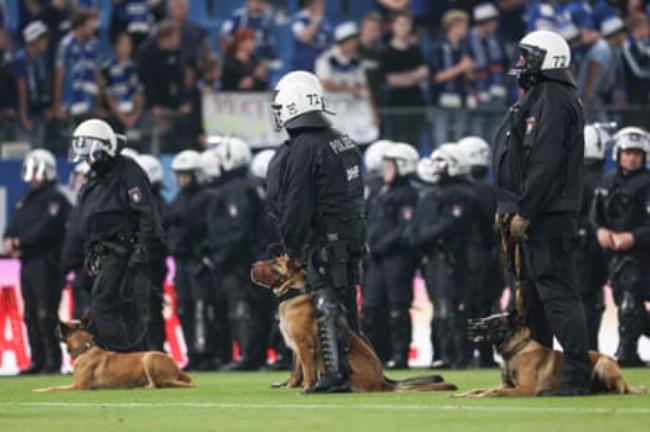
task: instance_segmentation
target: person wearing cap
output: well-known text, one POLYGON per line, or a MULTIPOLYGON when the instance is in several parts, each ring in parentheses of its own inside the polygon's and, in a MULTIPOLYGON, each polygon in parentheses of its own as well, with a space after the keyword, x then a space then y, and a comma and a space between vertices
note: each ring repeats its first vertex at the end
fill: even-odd
MULTIPOLYGON (((479 108, 492 109, 503 108, 506 95, 506 85, 505 80, 507 68, 507 56, 503 42, 498 35, 499 19, 499 11, 493 3, 481 3, 474 8, 473 13, 474 24, 469 35, 469 51, 474 62, 473 89, 479 108)), ((493 113, 478 113, 472 122, 473 134, 486 137, 492 137, 494 133, 494 128, 499 124, 493 113)))
POLYGON ((333 38, 332 29, 330 24, 324 14, 325 4, 325 0, 301 0, 301 10, 293 16, 292 20, 291 29, 294 41, 293 56, 291 63, 291 70, 303 70, 311 72, 314 70, 315 62, 319 55, 332 45, 333 38))
POLYGON ((315 74, 322 82, 323 87, 326 91, 339 92, 351 92, 357 97, 364 97, 367 88, 364 71, 360 61, 356 54, 359 44, 359 33, 356 23, 352 22, 346 22, 336 27, 335 32, 335 45, 320 55, 316 61, 315 68, 315 74))
POLYGON ((450 128, 458 129, 464 126, 464 116, 462 112, 455 110, 466 107, 475 107, 476 103, 469 91, 469 82, 473 73, 474 64, 465 40, 468 34, 469 16, 466 12, 453 8, 444 14, 442 20, 444 34, 435 42, 431 56, 432 97, 436 106, 440 108, 436 114, 434 135, 436 143, 442 143, 450 140, 450 128))
POLYGON ((625 42, 622 49, 625 72, 625 80, 627 91, 627 102, 632 104, 643 105, 650 103, 650 28, 648 16, 641 14, 633 14, 628 17, 628 23, 629 37, 625 42))
POLYGON ((601 37, 589 50, 579 69, 578 82, 581 97, 587 112, 588 119, 595 121, 607 121, 607 115, 604 108, 605 104, 616 102, 620 97, 617 92, 620 88, 623 78, 621 73, 623 70, 621 49, 626 39, 626 30, 624 21, 616 15, 602 22, 600 30, 601 37))
POLYGON ((649 334, 650 314, 645 310, 643 302, 650 300, 650 291, 648 283, 650 264, 650 171, 646 169, 647 153, 650 148, 650 135, 645 130, 634 127, 626 127, 617 132, 614 137, 614 147, 612 155, 617 165, 616 170, 606 174, 596 188, 593 200, 591 223, 596 233, 598 243, 605 253, 609 262, 608 270, 615 301, 618 307, 618 318, 619 344, 615 356, 621 366, 643 366, 637 351, 639 338, 644 333, 649 334))
POLYGON ((58 321, 57 313, 64 282, 64 276, 60 264, 61 254, 70 204, 56 186, 57 172, 56 161, 52 153, 43 149, 37 149, 30 152, 25 156, 22 168, 22 180, 29 184, 29 189, 15 204, 11 218, 3 236, 5 251, 15 258, 20 260, 20 287, 24 305, 24 318, 27 329, 31 355, 31 366, 21 373, 56 373, 60 371, 62 358, 60 346, 54 335, 54 330, 58 321))
POLYGON ((571 23, 578 29, 580 42, 582 45, 589 46, 595 42, 599 37, 595 21, 593 15, 593 10, 589 0, 561 0, 565 3, 564 10, 564 14, 568 16, 571 23))
POLYGON ((27 141, 34 147, 44 147, 46 121, 50 116, 50 110, 52 101, 51 88, 51 71, 47 53, 48 41, 48 29, 42 21, 35 21, 26 26, 23 32, 23 37, 25 41, 25 47, 16 53, 14 59, 14 74, 16 78, 16 86, 18 94, 18 122, 16 130, 17 139, 27 141))

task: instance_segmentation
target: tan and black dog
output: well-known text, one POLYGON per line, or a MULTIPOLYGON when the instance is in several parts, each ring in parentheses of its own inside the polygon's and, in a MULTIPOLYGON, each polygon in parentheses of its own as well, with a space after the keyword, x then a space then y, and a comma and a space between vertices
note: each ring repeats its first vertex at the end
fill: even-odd
POLYGON ((145 387, 150 388, 173 387, 195 387, 192 379, 178 368, 173 359, 164 353, 154 351, 127 353, 120 353, 112 351, 107 351, 97 346, 92 335, 81 321, 74 320, 69 323, 59 322, 56 330, 57 338, 67 346, 68 351, 75 361, 73 384, 39 389, 33 391, 40 392, 84 390, 119 388, 128 388, 145 387))
MULTIPOLYGON (((464 397, 509 396, 535 396, 541 391, 557 389, 561 384, 563 372, 563 353, 544 346, 531 339, 529 329, 515 314, 504 313, 477 320, 470 320, 469 330, 470 336, 475 341, 484 340, 491 343, 504 360, 502 368, 502 386, 486 389, 478 389, 456 395, 464 397)), ((625 382, 620 368, 614 358, 595 351, 590 351, 589 355, 593 365, 590 393, 595 394, 643 394, 646 390, 644 386, 632 387, 625 382)))
MULTIPOLYGON (((295 388, 301 386, 305 389, 310 388, 317 380, 324 369, 323 358, 319 343, 317 324, 314 303, 314 294, 306 292, 306 278, 304 269, 298 267, 291 272, 291 265, 285 255, 272 260, 256 263, 252 271, 252 280, 265 288, 271 288, 280 299, 279 311, 280 327, 284 340, 294 354, 293 368, 285 388, 295 388), (289 297, 293 291, 294 296, 289 297)), ((426 376, 397 381, 385 377, 381 363, 372 348, 355 332, 349 331, 350 347, 347 357, 351 390, 357 392, 400 391, 440 391, 457 389, 456 385, 445 383, 441 375, 426 376)))

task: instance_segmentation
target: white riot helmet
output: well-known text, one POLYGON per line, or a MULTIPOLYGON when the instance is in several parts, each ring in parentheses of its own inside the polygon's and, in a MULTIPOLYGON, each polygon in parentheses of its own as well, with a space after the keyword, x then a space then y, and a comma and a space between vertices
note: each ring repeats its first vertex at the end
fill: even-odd
POLYGON ((585 142, 584 155, 584 159, 604 160, 607 146, 612 139, 611 134, 597 123, 584 126, 584 144, 585 142))
POLYGON ((526 85, 534 77, 538 75, 555 76, 562 76, 566 77, 571 63, 571 50, 566 40, 558 33, 548 30, 537 30, 526 35, 519 43, 515 66, 510 70, 510 74, 516 75, 520 80, 520 84, 526 85))
POLYGON ((200 170, 201 166, 200 159, 200 155, 197 151, 193 150, 184 150, 175 156, 172 161, 171 167, 174 172, 188 172, 195 173, 200 170))
POLYGON ((112 158, 116 156, 118 147, 118 140, 116 134, 108 123, 100 119, 91 119, 83 122, 74 130, 72 139, 71 154, 73 162, 78 162, 82 160, 87 160, 94 162, 102 159, 106 157, 112 158))
POLYGON ((201 169, 203 176, 206 181, 212 181, 218 179, 222 174, 221 164, 221 160, 215 149, 209 149, 202 152, 200 156, 200 161, 201 169))
POLYGON ((50 151, 43 149, 36 149, 27 153, 25 156, 22 167, 22 178, 25 182, 29 182, 33 179, 42 182, 55 180, 57 176, 57 166, 55 157, 50 151))
POLYGON ((272 107, 277 129, 294 129, 304 127, 328 127, 331 123, 324 117, 325 106, 322 86, 317 77, 309 78, 304 74, 314 75, 304 71, 299 75, 295 72, 284 77, 276 87, 272 107))
POLYGON ((436 166, 433 160, 429 156, 421 159, 418 163, 416 170, 418 178, 425 183, 434 184, 438 182, 440 178, 440 174, 436 170, 436 166))
POLYGON ((626 127, 619 130, 614 136, 614 144, 613 157, 614 161, 618 161, 618 155, 621 151, 635 149, 644 151, 647 154, 650 150, 650 134, 641 128, 635 127, 626 127))
POLYGON ((120 155, 131 159, 135 161, 137 161, 139 154, 136 150, 130 147, 125 147, 120 150, 120 155))
POLYGON ((251 163, 252 155, 250 147, 243 139, 232 137, 218 145, 215 150, 220 160, 223 171, 228 172, 241 168, 245 168, 251 163))
POLYGON ((164 177, 162 165, 156 157, 152 155, 146 154, 140 154, 135 160, 138 164, 143 170, 146 174, 148 178, 151 185, 162 185, 164 177))
POLYGON ((269 166, 271 161, 275 155, 276 151, 272 149, 268 149, 260 152, 256 154, 253 158, 251 165, 251 172, 253 176, 257 178, 262 180, 266 180, 269 166))
POLYGON ((490 146, 484 139, 477 136, 469 136, 459 140, 457 144, 463 148, 467 155, 467 163, 472 167, 489 167, 490 161, 490 146))
POLYGON ((435 166, 435 172, 440 175, 445 174, 450 177, 454 177, 469 174, 471 167, 468 162, 468 157, 464 149, 460 146, 456 144, 443 144, 436 149, 431 155, 430 157, 433 161, 435 166))
POLYGON ((414 147, 406 143, 397 142, 392 144, 390 148, 385 152, 383 160, 393 162, 395 165, 398 176, 404 177, 415 173, 419 159, 419 153, 414 147))
POLYGON ((364 153, 364 162, 367 172, 380 172, 381 170, 384 156, 389 148, 395 143, 389 140, 379 140, 368 146, 364 153))

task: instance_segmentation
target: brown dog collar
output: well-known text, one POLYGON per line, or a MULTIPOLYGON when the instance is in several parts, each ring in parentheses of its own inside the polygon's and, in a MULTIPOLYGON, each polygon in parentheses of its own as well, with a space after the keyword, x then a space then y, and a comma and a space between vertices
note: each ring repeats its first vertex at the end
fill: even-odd
POLYGON ((71 356, 74 360, 75 359, 84 354, 97 345, 96 344, 93 340, 89 340, 82 344, 81 346, 74 350, 69 352, 71 356))

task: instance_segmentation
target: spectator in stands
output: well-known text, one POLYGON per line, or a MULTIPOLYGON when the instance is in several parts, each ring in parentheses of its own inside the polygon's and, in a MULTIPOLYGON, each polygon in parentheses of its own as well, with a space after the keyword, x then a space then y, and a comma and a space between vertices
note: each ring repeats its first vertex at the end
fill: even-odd
POLYGON ((104 81, 105 97, 110 113, 109 123, 113 126, 114 130, 125 133, 135 128, 141 118, 144 104, 144 93, 138 75, 137 68, 132 56, 133 48, 131 36, 125 32, 115 38, 113 53, 113 58, 106 63, 102 71, 104 81))
POLYGON ((524 16, 526 20, 527 33, 537 30, 552 30, 561 26, 561 22, 566 19, 563 14, 563 7, 560 3, 560 0, 533 0, 529 2, 524 16))
POLYGON ((324 15, 325 0, 301 0, 302 8, 292 19, 291 29, 293 34, 294 42, 293 57, 291 67, 292 70, 304 70, 313 72, 316 59, 321 53, 331 45, 333 37, 331 27, 324 15))
POLYGON ((647 105, 650 101, 650 26, 646 15, 637 13, 630 16, 627 25, 630 35, 623 45, 623 56, 625 71, 625 80, 627 91, 627 102, 634 104, 647 105))
POLYGON ((610 18, 616 16, 620 17, 623 15, 624 7, 616 0, 595 0, 593 6, 593 18, 596 28, 602 28, 603 23, 610 18))
POLYGON ((188 19, 188 5, 187 0, 169 0, 169 14, 170 18, 176 25, 180 32, 180 51, 182 62, 196 70, 198 70, 201 61, 210 55, 210 48, 206 31, 188 19))
POLYGON ((98 44, 95 34, 97 27, 97 21, 95 15, 86 9, 79 9, 74 14, 71 22, 72 30, 61 40, 58 49, 55 67, 54 98, 54 115, 60 119, 71 117, 72 121, 76 122, 93 114, 96 107, 98 68, 98 44))
POLYGON ((422 86, 426 81, 429 74, 429 70, 424 61, 422 53, 418 45, 413 42, 412 34, 413 24, 411 16, 407 13, 399 13, 392 19, 392 38, 382 57, 388 90, 388 105, 398 110, 391 112, 390 136, 393 140, 406 142, 418 148, 420 142, 423 120, 423 113, 413 112, 412 108, 420 109, 424 107, 424 100, 422 92, 422 86), (410 108, 400 112, 400 108, 410 108))
POLYGON ((229 45, 236 31, 241 28, 248 28, 254 31, 256 35, 256 43, 257 47, 256 54, 259 58, 268 61, 274 60, 276 56, 275 51, 275 44, 273 36, 273 20, 272 15, 266 0, 247 0, 245 6, 235 10, 231 16, 222 24, 219 40, 221 52, 226 52, 229 45))
POLYGON ((58 45, 61 39, 70 29, 70 18, 68 6, 66 0, 53 0, 49 1, 41 0, 25 0, 22 4, 24 9, 20 20, 18 30, 21 36, 26 26, 35 21, 42 21, 47 27, 50 40, 50 45, 49 49, 51 57, 53 59, 58 45))
POLYGON ((354 22, 346 22, 336 27, 335 32, 335 45, 319 56, 315 65, 315 73, 321 81, 325 90, 333 92, 351 92, 357 97, 365 97, 367 93, 365 74, 360 60, 357 56, 357 51, 359 44, 359 34, 357 26, 354 22))
MULTIPOLYGON (((505 80, 508 67, 508 57, 503 44, 498 35, 499 11, 493 3, 481 3, 474 8, 473 13, 474 25, 469 36, 469 51, 474 63, 473 72, 473 90, 478 102, 478 107, 484 110, 500 110, 505 106, 506 90, 506 84, 505 80)), ((489 139, 493 136, 495 127, 498 126, 501 113, 496 113, 479 112, 470 123, 473 135, 477 135, 489 139)))
POLYGON ((500 16, 499 31, 501 38, 509 44, 513 45, 519 41, 525 34, 525 23, 522 17, 524 17, 526 5, 525 0, 496 0, 500 10, 500 16))
POLYGON ((253 30, 246 28, 240 28, 235 34, 224 59, 224 67, 221 82, 223 91, 262 91, 267 89, 268 72, 264 64, 255 56, 256 46, 256 36, 253 30))
POLYGON ((465 118, 463 110, 450 112, 449 109, 472 108, 476 106, 476 101, 470 93, 469 82, 472 77, 474 63, 471 57, 465 40, 468 34, 469 16, 465 11, 454 9, 445 13, 442 20, 442 24, 445 34, 435 41, 431 57, 432 97, 434 103, 442 110, 437 110, 435 117, 435 134, 436 146, 454 139, 450 135, 450 127, 456 136, 463 132, 457 129, 463 128, 465 118))
POLYGON ((606 121, 607 117, 604 106, 615 102, 620 102, 620 97, 614 93, 623 81, 622 73, 623 69, 621 48, 626 39, 625 25, 622 19, 617 16, 613 16, 603 22, 600 31, 602 37, 591 47, 580 68, 578 79, 578 84, 583 103, 585 107, 588 121, 606 121))
POLYGON ((4 28, 0 27, 0 139, 10 132, 3 127, 11 123, 4 121, 6 119, 11 119, 15 118, 17 104, 12 63, 11 51, 8 38, 4 28))
POLYGON ((198 83, 198 85, 203 94, 215 93, 221 89, 222 63, 218 59, 210 58, 204 62, 202 69, 202 76, 198 83))
POLYGON ((146 101, 154 116, 159 118, 163 116, 174 112, 185 113, 189 112, 189 106, 185 105, 187 101, 184 90, 185 74, 184 67, 180 57, 179 49, 180 45, 180 33, 178 28, 172 21, 165 21, 160 24, 154 37, 143 45, 138 60, 138 72, 144 88, 146 101))
POLYGON ((386 104, 386 99, 383 87, 384 78, 381 60, 382 55, 385 48, 382 39, 382 18, 378 13, 372 12, 364 16, 361 25, 361 30, 359 40, 359 46, 357 54, 361 61, 361 66, 364 70, 368 87, 373 110, 374 122, 376 126, 380 126, 380 119, 379 112, 386 104))
POLYGON ((132 44, 135 50, 146 40, 152 28, 152 23, 153 19, 150 12, 149 5, 147 0, 112 0, 112 8, 110 28, 111 40, 114 44, 116 40, 122 33, 128 33, 131 37, 132 44))
POLYGON ((594 21, 592 8, 590 2, 586 0, 563 0, 567 3, 564 9, 564 13, 569 17, 571 22, 577 27, 579 31, 581 44, 584 46, 591 46, 600 36, 598 32, 594 21))
POLYGON ((51 71, 47 53, 48 45, 48 29, 42 21, 36 21, 24 28, 23 37, 25 44, 24 49, 17 51, 14 60, 14 69, 16 87, 18 95, 18 121, 16 129, 16 139, 30 142, 33 147, 43 147, 45 143, 45 125, 51 114, 51 71))

